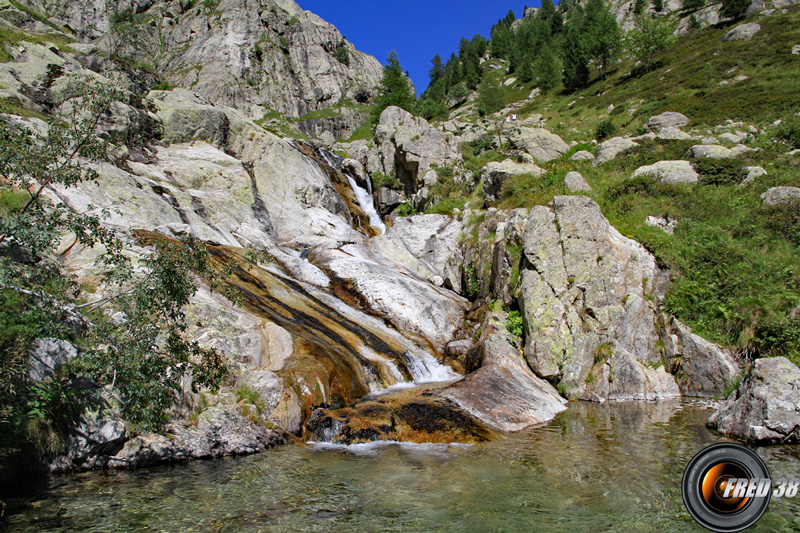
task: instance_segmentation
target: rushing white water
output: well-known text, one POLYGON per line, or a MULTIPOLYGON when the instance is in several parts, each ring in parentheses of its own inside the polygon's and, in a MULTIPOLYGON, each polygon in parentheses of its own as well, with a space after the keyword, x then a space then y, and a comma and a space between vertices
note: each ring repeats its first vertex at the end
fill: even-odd
POLYGON ((360 187, 352 176, 346 175, 347 178, 363 210, 368 216, 370 221, 370 225, 379 228, 381 235, 385 232, 386 228, 375 208, 372 195, 366 190, 360 187))

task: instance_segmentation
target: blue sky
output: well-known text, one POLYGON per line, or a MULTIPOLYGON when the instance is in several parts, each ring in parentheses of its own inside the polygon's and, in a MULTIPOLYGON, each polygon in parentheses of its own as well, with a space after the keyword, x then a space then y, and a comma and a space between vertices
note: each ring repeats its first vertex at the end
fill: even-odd
MULTIPOLYGON (((491 26, 513 9, 518 19, 522 16, 526 0, 463 0, 459 1, 413 0, 390 1, 384 0, 295 0, 303 9, 311 11, 337 27, 356 48, 374 56, 384 65, 391 50, 396 52, 403 68, 408 71, 418 93, 422 92, 427 86, 431 59, 438 54, 446 61, 450 54, 458 51, 459 42, 462 37, 470 38, 478 32, 488 38, 491 26)), ((530 7, 539 7, 541 0, 529 0, 526 4, 530 7)))

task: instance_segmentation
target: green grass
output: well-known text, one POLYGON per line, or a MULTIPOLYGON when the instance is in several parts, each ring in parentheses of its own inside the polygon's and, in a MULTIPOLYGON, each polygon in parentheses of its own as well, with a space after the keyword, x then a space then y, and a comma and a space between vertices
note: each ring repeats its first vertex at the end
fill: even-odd
POLYGON ((311 111, 300 117, 294 120, 294 122, 302 122, 308 120, 327 118, 341 117, 342 113, 333 108, 325 108, 323 109, 311 111))

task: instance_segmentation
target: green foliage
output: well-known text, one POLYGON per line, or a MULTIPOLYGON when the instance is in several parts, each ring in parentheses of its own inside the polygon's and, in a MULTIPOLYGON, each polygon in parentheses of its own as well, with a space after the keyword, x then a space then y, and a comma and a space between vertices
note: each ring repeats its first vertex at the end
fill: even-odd
POLYGON ((559 85, 561 79, 562 66, 557 56, 552 50, 550 46, 545 46, 535 62, 534 67, 535 76, 538 87, 545 93, 553 89, 559 85))
POLYGON ((584 88, 588 85, 589 77, 589 66, 588 68, 589 55, 579 28, 575 25, 571 24, 565 27, 564 43, 562 54, 564 68, 563 75, 563 82, 564 86, 567 91, 573 91, 584 88))
POLYGON ((793 148, 800 149, 800 117, 794 115, 783 120, 776 130, 775 137, 788 143, 793 148))
POLYGON ((338 61, 346 66, 350 66, 350 56, 348 47, 346 42, 342 41, 337 46, 335 51, 336 57, 338 61))
POLYGON ((263 412, 265 405, 259 393, 247 384, 242 382, 234 391, 236 397, 237 403, 243 403, 250 404, 255 406, 259 415, 263 412))
POLYGON ((662 12, 664 7, 663 0, 653 0, 653 9, 657 12, 662 12))
POLYGON ((586 14, 581 29, 586 51, 596 61, 602 78, 606 77, 608 66, 621 46, 622 33, 608 6, 604 6, 602 0, 588 0, 586 7, 586 14))
POLYGON ((385 187, 394 190, 401 190, 405 189, 401 181, 394 175, 386 175, 376 171, 372 175, 373 188, 376 190, 385 187))
POLYGON ((399 216, 404 217, 408 217, 414 215, 416 211, 411 201, 406 201, 397 207, 394 212, 398 214, 399 216))
POLYGON ((479 113, 482 115, 492 114, 500 110, 504 107, 505 103, 502 97, 499 81, 495 78, 485 80, 481 85, 479 93, 478 104, 479 113))
POLYGON ((685 11, 695 11, 700 9, 705 6, 706 0, 683 0, 682 5, 682 9, 685 11))
POLYGON ((734 159, 719 160, 707 158, 703 158, 695 162, 694 167, 696 171, 700 174, 700 182, 705 185, 727 185, 740 183, 746 176, 744 165, 741 161, 734 159))
POLYGON ((523 333, 523 318, 519 311, 513 310, 509 312, 507 321, 506 322, 506 326, 509 332, 513 335, 517 337, 522 337, 523 333))
POLYGON ((608 118, 600 122, 597 127, 595 133, 595 138, 599 141, 612 137, 618 133, 619 129, 610 118, 608 118))
POLYGON ((721 14, 734 20, 738 20, 744 17, 753 0, 722 0, 722 7, 721 14))
POLYGON ((656 56, 667 49, 671 45, 674 40, 671 27, 666 21, 649 17, 645 15, 641 15, 636 18, 636 28, 630 31, 627 36, 625 43, 626 47, 635 59, 642 62, 645 71, 650 69, 656 56))
POLYGON ((393 50, 387 59, 387 63, 384 68, 382 78, 378 87, 378 94, 376 97, 376 105, 373 113, 375 117, 379 116, 383 110, 390 106, 396 106, 409 111, 413 110, 416 101, 416 97, 413 93, 408 79, 401 66, 396 54, 393 50))
POLYGON ((795 245, 800 246, 800 201, 796 200, 781 205, 769 206, 763 206, 762 211, 768 228, 777 233, 790 242, 795 245))
POLYGON ((215 11, 218 6, 219 6, 220 0, 204 0, 203 3, 204 8, 208 11, 215 11))

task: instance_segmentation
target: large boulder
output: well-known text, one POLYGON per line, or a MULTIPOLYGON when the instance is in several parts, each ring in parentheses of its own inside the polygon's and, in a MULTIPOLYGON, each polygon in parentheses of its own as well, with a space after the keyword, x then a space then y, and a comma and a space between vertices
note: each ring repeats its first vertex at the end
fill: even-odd
POLYGON ((478 368, 463 379, 439 392, 437 396, 450 400, 462 410, 487 425, 504 432, 517 431, 529 426, 550 421, 560 412, 566 409, 566 402, 550 383, 534 375, 521 355, 505 325, 509 315, 503 312, 488 313, 484 323, 481 338, 470 354, 471 363, 478 368))
POLYGON ((641 167, 634 171, 632 177, 647 176, 651 177, 663 183, 676 184, 693 184, 698 182, 699 176, 695 171, 690 162, 686 161, 660 161, 655 164, 641 167))
POLYGON ((653 256, 636 242, 623 236, 603 217, 597 204, 584 196, 559 196, 554 199, 552 208, 538 206, 531 210, 524 233, 524 258, 519 290, 520 307, 524 315, 526 340, 524 354, 532 369, 540 376, 560 384, 569 397, 602 401, 606 399, 650 399, 672 397, 683 394, 708 396, 718 393, 734 378, 737 367, 727 353, 691 334, 685 326, 675 324, 660 310, 659 303, 665 291, 668 278, 658 267, 653 256))
POLYGON ((508 136, 509 141, 517 148, 531 155, 536 161, 547 162, 558 158, 569 151, 570 147, 557 135, 543 128, 522 126, 518 128, 513 128, 509 131, 508 136))
POLYGON ((639 146, 636 142, 619 137, 616 137, 603 142, 599 145, 595 159, 592 164, 594 166, 613 160, 620 154, 635 147, 639 146))
POLYGON ((509 159, 499 162, 490 162, 481 171, 482 177, 484 181, 483 192, 485 203, 488 205, 494 205, 499 201, 503 186, 507 181, 513 177, 521 175, 528 175, 537 177, 542 175, 546 172, 536 165, 531 163, 517 163, 509 159))
POLYGON ((40 382, 53 377, 60 366, 74 359, 78 356, 78 348, 66 340, 51 338, 41 338, 35 340, 31 348, 30 356, 28 359, 28 371, 30 379, 40 382))
POLYGON ((730 30, 722 40, 726 42, 733 41, 750 40, 757 33, 761 30, 761 25, 757 23, 745 23, 730 30))
POLYGON ((770 206, 781 205, 796 201, 800 201, 800 188, 797 187, 781 186, 771 188, 761 195, 764 204, 770 206))
POLYGON ((667 128, 672 128, 679 129, 685 126, 689 123, 689 119, 681 113, 673 112, 665 112, 652 117, 648 120, 647 125, 650 129, 656 132, 659 132, 667 128))
POLYGON ((407 193, 412 194, 422 188, 422 177, 434 167, 455 167, 461 159, 460 141, 453 135, 444 133, 433 127, 421 117, 417 117, 399 107, 389 106, 381 113, 375 136, 375 146, 370 153, 366 162, 367 170, 371 173, 380 172, 386 175, 395 175, 405 187, 407 193))
POLYGON ((708 427, 726 435, 754 442, 771 444, 800 444, 800 391, 797 386, 800 381, 800 368, 784 357, 757 359, 739 386, 710 418, 707 423, 708 427))

